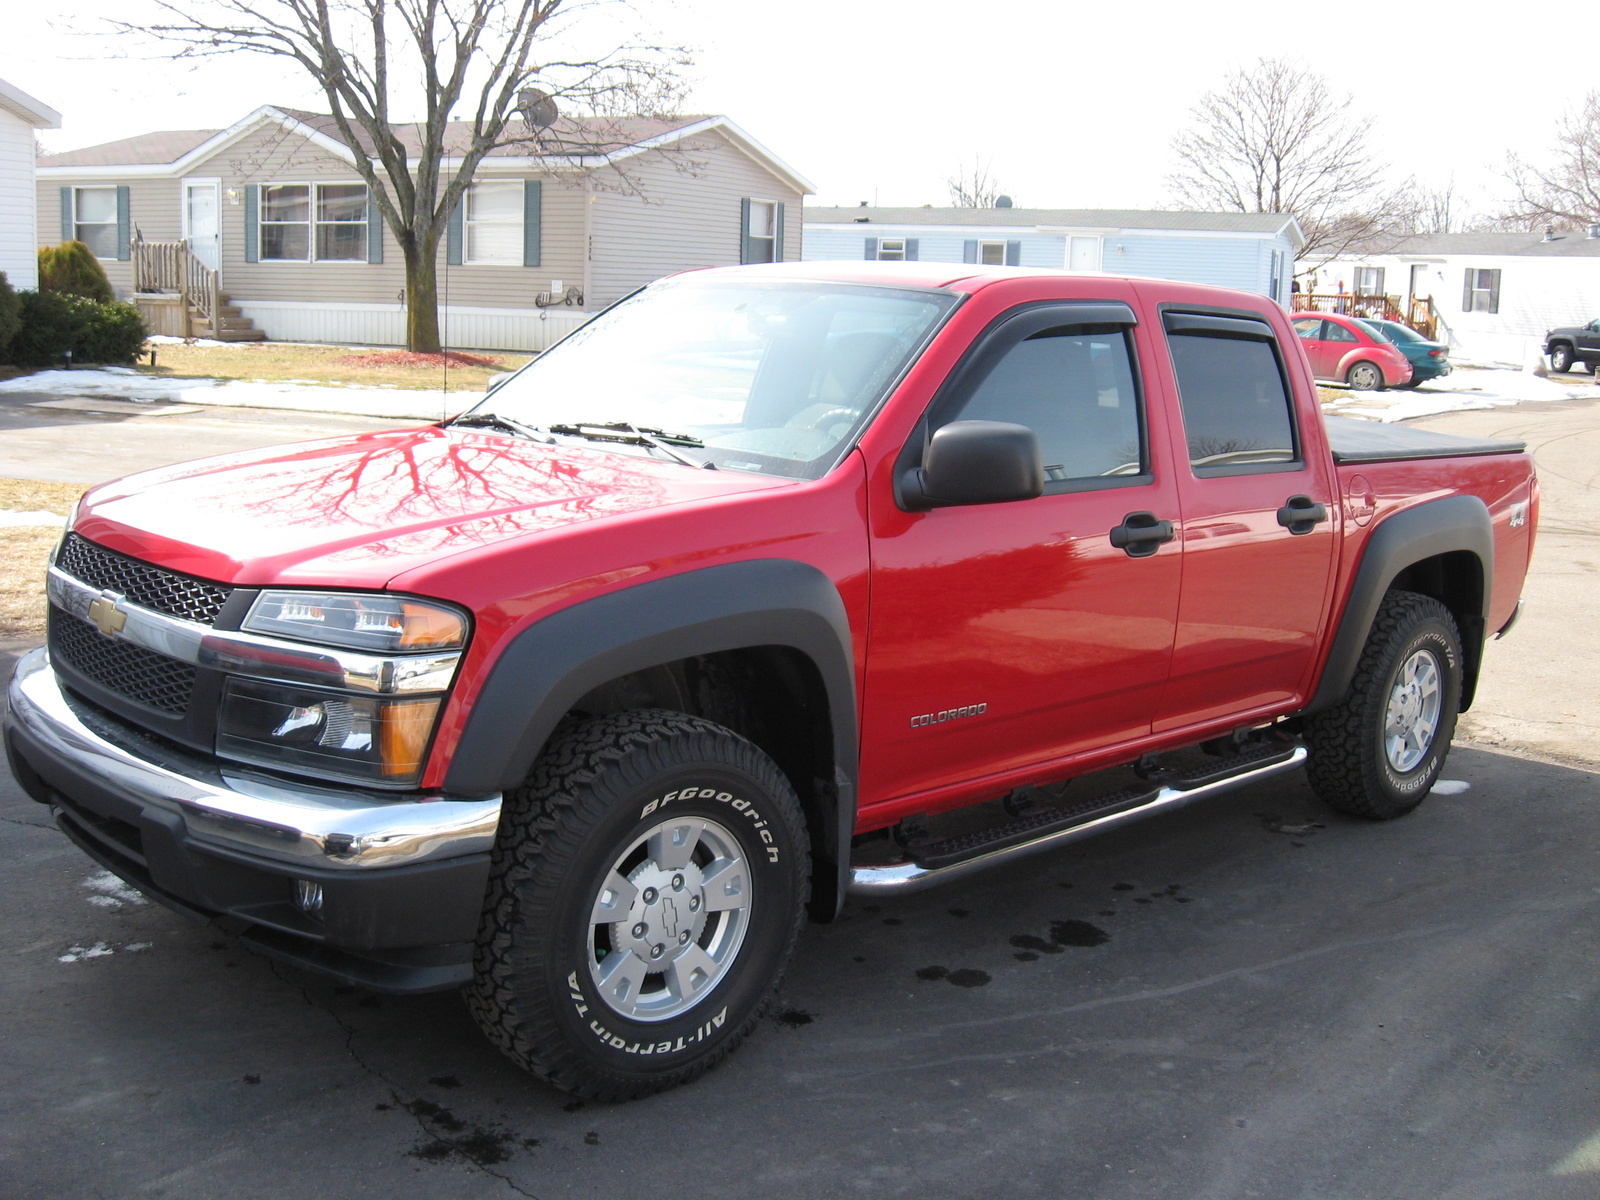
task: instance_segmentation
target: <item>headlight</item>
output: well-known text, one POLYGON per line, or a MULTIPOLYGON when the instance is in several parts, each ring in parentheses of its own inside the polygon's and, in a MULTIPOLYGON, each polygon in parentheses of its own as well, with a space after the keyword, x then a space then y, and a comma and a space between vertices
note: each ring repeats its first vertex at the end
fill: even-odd
POLYGON ((316 643, 380 652, 460 649, 466 642, 467 620, 460 611, 442 604, 387 594, 265 590, 257 597, 241 627, 246 631, 283 636, 316 643))
POLYGON ((301 769, 319 776, 394 786, 416 783, 443 698, 395 699, 272 684, 235 677, 226 683, 218 721, 217 752, 226 757, 284 769, 301 769))

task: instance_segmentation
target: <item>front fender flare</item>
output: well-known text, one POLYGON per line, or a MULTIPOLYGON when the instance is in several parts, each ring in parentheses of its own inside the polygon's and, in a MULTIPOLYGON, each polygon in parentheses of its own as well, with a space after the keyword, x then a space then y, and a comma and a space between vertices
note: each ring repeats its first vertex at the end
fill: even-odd
POLYGON ((855 823, 857 764, 857 704, 852 636, 846 608, 833 582, 814 566, 789 559, 757 559, 708 567, 646 582, 575 604, 535 622, 516 635, 497 658, 472 707, 446 775, 445 787, 453 793, 477 795, 519 787, 557 723, 581 697, 600 685, 633 672, 698 655, 759 646, 786 646, 803 654, 817 669, 828 699, 835 778, 823 781, 834 793, 826 839, 840 865, 847 863, 855 823))

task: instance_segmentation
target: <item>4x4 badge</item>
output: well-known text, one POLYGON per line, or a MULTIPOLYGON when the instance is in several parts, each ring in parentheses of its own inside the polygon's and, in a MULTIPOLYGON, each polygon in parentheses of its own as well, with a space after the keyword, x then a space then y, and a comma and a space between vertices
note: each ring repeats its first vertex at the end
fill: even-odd
POLYGON ((126 623, 127 614, 117 607, 116 602, 103 596, 93 601, 89 606, 87 616, 97 627, 103 635, 110 636, 121 631, 126 623))

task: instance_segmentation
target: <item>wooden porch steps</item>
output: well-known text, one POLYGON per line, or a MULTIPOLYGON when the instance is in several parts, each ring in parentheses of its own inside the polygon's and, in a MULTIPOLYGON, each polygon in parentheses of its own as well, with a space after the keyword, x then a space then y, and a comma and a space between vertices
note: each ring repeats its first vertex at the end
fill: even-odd
POLYGON ((189 311, 190 324, 192 336, 225 342, 266 341, 266 334, 254 326, 252 319, 243 317, 241 308, 231 303, 231 298, 223 293, 217 297, 216 315, 214 323, 206 318, 202 311, 191 305, 189 311))

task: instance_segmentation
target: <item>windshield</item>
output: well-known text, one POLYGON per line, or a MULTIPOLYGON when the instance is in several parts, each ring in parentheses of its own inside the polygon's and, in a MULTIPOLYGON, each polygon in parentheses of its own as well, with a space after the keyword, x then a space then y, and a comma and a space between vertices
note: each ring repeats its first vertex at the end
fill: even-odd
POLYGON ((473 414, 492 413, 556 436, 644 454, 670 446, 676 458, 717 467, 802 478, 820 478, 849 447, 854 434, 907 362, 958 298, 951 294, 822 282, 772 283, 687 278, 658 283, 595 318, 492 392, 473 414))

